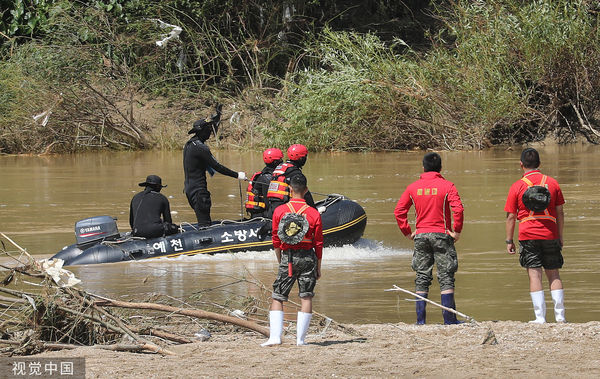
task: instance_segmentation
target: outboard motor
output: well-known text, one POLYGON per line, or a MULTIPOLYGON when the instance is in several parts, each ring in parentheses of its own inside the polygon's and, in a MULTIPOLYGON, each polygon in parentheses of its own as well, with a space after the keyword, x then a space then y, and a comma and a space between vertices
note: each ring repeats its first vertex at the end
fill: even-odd
POLYGON ((108 240, 115 240, 120 237, 115 218, 108 216, 96 216, 94 217, 88 218, 78 221, 75 225, 75 230, 77 245, 82 250, 96 243, 108 240))

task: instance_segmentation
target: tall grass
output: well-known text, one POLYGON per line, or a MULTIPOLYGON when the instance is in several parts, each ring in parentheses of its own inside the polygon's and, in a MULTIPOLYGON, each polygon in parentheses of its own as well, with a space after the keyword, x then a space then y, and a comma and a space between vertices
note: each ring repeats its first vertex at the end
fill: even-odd
POLYGON ((494 144, 533 141, 555 134, 562 143, 581 135, 595 143, 598 110, 600 41, 597 30, 597 17, 585 1, 543 0, 524 2, 513 0, 495 0, 480 2, 461 0, 454 7, 437 9, 447 28, 434 36, 434 47, 426 53, 417 53, 399 43, 384 43, 372 35, 325 30, 318 40, 307 48, 307 68, 296 72, 287 85, 290 89, 282 98, 280 111, 281 123, 270 125, 265 132, 276 142, 305 141, 312 149, 384 149, 435 148, 458 149, 481 148, 494 144))
POLYGON ((43 127, 32 118, 43 111, 49 105, 52 100, 44 90, 44 86, 33 78, 29 77, 19 66, 0 62, 0 153, 28 152, 41 148, 39 136, 44 134, 43 127))
MULTIPOLYGON (((386 30, 384 41, 374 33, 338 30, 344 16, 335 1, 308 2, 290 18, 281 16, 292 9, 289 3, 267 0, 254 2, 161 0, 111 1, 123 5, 117 11, 66 0, 44 2, 44 28, 37 28, 41 39, 14 37, 3 45, 4 60, 0 67, 0 148, 4 152, 76 151, 81 149, 174 147, 187 137, 185 124, 206 115, 217 100, 231 104, 221 130, 225 142, 237 147, 271 145, 283 147, 300 141, 314 150, 444 149, 478 149, 500 143, 521 143, 553 137, 565 143, 582 137, 593 143, 600 142, 600 42, 598 27, 599 2, 590 0, 452 0, 431 0, 437 20, 427 35, 431 46, 414 48, 386 30), (149 20, 156 17, 184 28, 180 38, 159 49, 155 43, 166 32, 149 20), (52 108, 50 123, 43 127, 31 117, 52 108), (328 16, 338 28, 319 29, 328 16)), ((405 7, 378 1, 380 9, 406 15, 405 7)), ((372 11, 368 20, 379 20, 372 11)))

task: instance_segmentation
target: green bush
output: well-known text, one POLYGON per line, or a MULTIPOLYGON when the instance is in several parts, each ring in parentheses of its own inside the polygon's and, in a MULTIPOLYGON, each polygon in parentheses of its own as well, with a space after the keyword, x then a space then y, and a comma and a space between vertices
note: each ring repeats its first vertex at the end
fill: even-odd
POLYGON ((462 0, 450 8, 439 8, 440 15, 446 22, 446 28, 433 37, 435 44, 430 51, 418 54, 410 49, 397 49, 401 44, 386 44, 372 34, 361 34, 325 30, 315 43, 308 46, 305 52, 311 59, 306 69, 298 71, 286 84, 289 89, 282 97, 279 115, 282 123, 267 126, 265 133, 276 142, 304 141, 314 149, 378 149, 437 148, 458 149, 481 148, 494 144, 540 140, 555 133, 561 142, 568 142, 580 134, 595 143, 597 133, 592 130, 598 110, 598 98, 600 43, 598 38, 596 13, 590 11, 587 2, 539 0, 525 3, 515 0, 476 2, 462 0))

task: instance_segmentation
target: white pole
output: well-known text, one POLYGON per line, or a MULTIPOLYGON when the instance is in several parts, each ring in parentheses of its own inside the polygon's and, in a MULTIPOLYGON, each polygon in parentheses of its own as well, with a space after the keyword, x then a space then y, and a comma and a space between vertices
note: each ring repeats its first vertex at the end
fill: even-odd
POLYGON ((444 310, 451 312, 464 318, 471 322, 476 322, 473 318, 455 310, 455 309, 450 308, 446 307, 424 297, 412 292, 394 285, 393 284, 393 288, 384 290, 385 291, 401 291, 407 293, 427 302, 439 307, 443 309, 444 310))

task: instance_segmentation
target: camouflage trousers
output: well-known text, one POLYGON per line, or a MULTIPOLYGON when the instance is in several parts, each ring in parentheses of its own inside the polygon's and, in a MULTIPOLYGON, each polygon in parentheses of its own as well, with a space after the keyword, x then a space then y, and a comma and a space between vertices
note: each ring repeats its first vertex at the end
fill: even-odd
POLYGON ((278 275, 273 285, 273 291, 272 298, 281 301, 287 301, 293 285, 297 281, 298 283, 299 297, 313 297, 317 279, 317 260, 316 253, 312 250, 288 250, 282 251, 281 257, 281 261, 278 268, 278 275), (292 277, 288 276, 288 261, 290 253, 292 256, 292 277))
POLYGON ((454 245, 454 240, 450 235, 443 233, 422 233, 416 235, 414 239, 414 251, 412 261, 412 268, 416 273, 415 286, 417 292, 428 292, 433 279, 432 273, 434 262, 437 267, 437 277, 441 291, 450 289, 454 289, 454 275, 458 268, 458 263, 457 254, 454 245))

